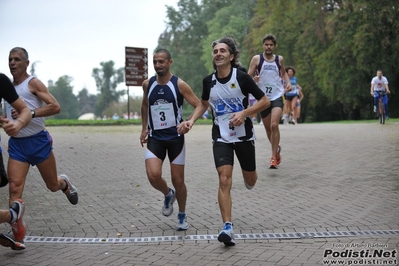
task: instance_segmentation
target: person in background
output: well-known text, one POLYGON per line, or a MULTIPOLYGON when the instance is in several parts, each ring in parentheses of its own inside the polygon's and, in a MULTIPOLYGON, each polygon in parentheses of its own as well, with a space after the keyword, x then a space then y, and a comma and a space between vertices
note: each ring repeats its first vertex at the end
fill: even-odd
POLYGON ((194 110, 189 120, 179 125, 178 132, 182 134, 186 133, 193 127, 194 122, 211 106, 213 114, 212 134, 214 163, 219 177, 218 202, 223 222, 223 227, 218 236, 218 240, 228 246, 235 245, 234 233, 232 219, 232 200, 231 193, 234 158, 234 152, 240 164, 245 185, 249 190, 254 187, 258 177, 256 169, 255 146, 255 134, 251 116, 263 110, 269 106, 270 102, 249 75, 239 69, 239 51, 235 39, 228 36, 212 43, 213 53, 213 64, 215 71, 203 79, 203 89, 201 102, 194 110), (256 97, 257 103, 249 107, 248 105, 249 93, 256 97))
POLYGON ((264 52, 260 54, 253 56, 251 60, 248 73, 254 80, 269 99, 271 103, 271 106, 261 112, 261 116, 266 132, 268 139, 271 144, 272 156, 270 159, 270 168, 276 170, 281 161, 280 151, 281 153, 279 124, 283 109, 283 101, 282 97, 285 92, 291 91, 291 84, 288 75, 285 71, 284 60, 282 56, 273 53, 277 43, 275 36, 271 34, 267 34, 262 41, 264 52), (283 87, 282 79, 285 83, 285 87, 283 87))
MULTIPOLYGON (((13 78, 13 84, 17 93, 26 104, 30 110, 31 114, 31 120, 27 126, 9 139, 8 146, 9 159, 8 163, 9 197, 10 205, 22 197, 26 179, 30 165, 36 165, 47 187, 50 191, 55 192, 60 190, 64 192, 70 203, 74 205, 78 203, 78 192, 66 175, 57 175, 56 161, 52 148, 52 139, 50 134, 45 128, 44 117, 54 115, 60 113, 60 107, 57 101, 49 92, 46 86, 39 80, 27 73, 27 69, 29 65, 29 58, 28 53, 23 47, 16 47, 10 50, 8 61, 10 71, 13 78)), ((4 234, 0 234, 0 239, 8 240, 8 243, 1 240, 0 244, 4 246, 15 246, 17 242, 23 246, 24 234, 20 234, 18 231, 24 227, 20 224, 16 227, 12 226, 12 231, 4 234)), ((16 109, 12 105, 6 104, 6 114, 8 119, 18 121, 22 114, 16 109)))
POLYGON ((143 147, 146 142, 145 161, 146 172, 150 184, 164 195, 164 203, 161 212, 164 216, 170 216, 173 212, 173 204, 176 198, 179 206, 179 212, 177 216, 177 231, 189 229, 186 212, 187 190, 184 179, 185 155, 185 140, 184 135, 178 133, 177 127, 183 120, 183 103, 184 99, 195 108, 198 104, 199 100, 187 83, 170 72, 170 68, 173 64, 173 60, 169 51, 165 49, 158 49, 153 56, 153 63, 156 75, 144 81, 142 85, 143 91, 143 96, 141 108, 142 120, 142 131, 140 137, 140 143, 143 147), (169 158, 172 182, 174 189, 168 185, 166 181, 162 176, 162 166, 167 154, 169 158))
POLYGON ((207 120, 209 117, 209 111, 207 108, 202 116, 202 119, 207 120))
POLYGON ((297 112, 296 114, 297 108, 296 110, 297 101, 299 94, 299 90, 301 90, 301 86, 297 83, 297 77, 295 76, 296 72, 294 68, 290 66, 288 66, 287 68, 286 66, 286 71, 289 77, 291 85, 291 91, 286 92, 285 95, 285 101, 284 105, 283 118, 284 124, 288 124, 288 118, 291 113, 293 113, 292 116, 292 121, 295 126, 297 123, 297 112))
POLYGON ((112 117, 113 120, 117 120, 120 119, 119 115, 116 113, 114 113, 112 117))
POLYGON ((383 96, 383 101, 385 109, 385 113, 386 119, 389 119, 388 112, 388 98, 387 94, 390 94, 387 77, 383 76, 382 70, 377 70, 377 75, 373 78, 371 82, 370 93, 374 98, 374 107, 372 111, 377 112, 378 101, 380 96, 379 92, 384 92, 388 93, 383 96))

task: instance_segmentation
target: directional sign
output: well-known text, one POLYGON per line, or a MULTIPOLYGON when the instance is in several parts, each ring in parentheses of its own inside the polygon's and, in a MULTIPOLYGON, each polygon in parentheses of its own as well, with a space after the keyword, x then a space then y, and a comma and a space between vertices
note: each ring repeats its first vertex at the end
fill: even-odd
POLYGON ((148 48, 125 47, 125 78, 126 86, 141 86, 144 80, 148 78, 148 48))

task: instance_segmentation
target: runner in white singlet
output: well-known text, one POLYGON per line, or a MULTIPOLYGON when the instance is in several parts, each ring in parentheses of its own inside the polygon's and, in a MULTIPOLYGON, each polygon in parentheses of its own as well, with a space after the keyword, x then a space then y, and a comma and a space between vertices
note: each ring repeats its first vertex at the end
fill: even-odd
POLYGON ((267 136, 271 144, 272 151, 272 155, 270 159, 270 168, 277 169, 277 166, 281 163, 280 150, 280 137, 279 124, 283 108, 282 95, 286 92, 291 90, 291 84, 288 76, 285 70, 283 57, 280 55, 276 55, 273 53, 276 45, 276 37, 270 34, 267 34, 262 41, 264 52, 253 57, 251 61, 248 73, 265 93, 271 102, 271 106, 267 109, 262 111, 261 114, 262 121, 266 131, 267 136), (285 88, 283 87, 282 82, 285 81, 285 88))
POLYGON ((214 162, 219 176, 218 202, 224 225, 217 239, 227 246, 235 245, 234 234, 232 222, 232 200, 230 192, 232 184, 233 167, 235 154, 241 166, 245 186, 249 189, 253 188, 257 180, 255 149, 254 142, 255 136, 251 115, 260 112, 271 104, 265 95, 248 74, 240 70, 238 58, 239 54, 235 40, 231 37, 225 37, 212 43, 213 53, 213 63, 215 72, 204 78, 201 104, 194 110, 190 120, 178 126, 179 133, 186 133, 210 105, 213 113, 213 120, 212 133, 214 162), (249 94, 253 94, 257 102, 248 108, 249 94))

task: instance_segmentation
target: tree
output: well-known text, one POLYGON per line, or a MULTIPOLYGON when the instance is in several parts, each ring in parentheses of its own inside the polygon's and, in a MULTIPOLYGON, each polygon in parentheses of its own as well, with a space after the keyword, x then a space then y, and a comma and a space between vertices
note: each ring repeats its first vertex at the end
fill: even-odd
POLYGON ((66 74, 58 79, 54 86, 48 88, 50 93, 56 98, 61 107, 61 112, 53 117, 59 119, 78 119, 78 102, 76 97, 73 93, 73 88, 70 84, 73 79, 66 74))
MULTIPOLYGON (((172 71, 185 80, 200 97, 202 90, 202 79, 212 70, 211 53, 211 42, 225 35, 234 35, 242 52, 240 61, 246 66, 253 55, 263 52, 261 39, 269 32, 277 37, 277 46, 275 52, 284 56, 286 65, 293 65, 296 69, 299 82, 304 89, 305 99, 302 104, 302 114, 307 121, 323 121, 372 118, 371 98, 369 94, 370 82, 377 69, 382 69, 389 80, 391 89, 399 87, 399 68, 395 67, 399 59, 399 19, 399 2, 395 0, 372 1, 368 0, 324 0, 318 1, 296 0, 289 1, 269 0, 251 0, 247 1, 229 0, 179 0, 178 9, 167 7, 168 26, 158 40, 158 47, 170 50, 175 61, 172 71)), ((399 94, 393 89, 389 98, 391 106, 399 106, 399 94)), ((390 116, 399 116, 399 108, 390 108, 390 116)))
POLYGON ((119 103, 119 98, 125 94, 125 90, 116 91, 116 89, 119 83, 122 83, 124 80, 124 68, 115 69, 113 60, 107 62, 100 62, 101 68, 94 68, 92 74, 94 78, 96 83, 97 89, 100 93, 95 106, 95 113, 97 116, 102 115, 102 112, 110 106, 112 102, 119 103))
POLYGON ((95 109, 95 104, 97 100, 98 96, 96 95, 91 95, 89 94, 87 89, 85 88, 78 92, 79 111, 79 116, 86 113, 94 113, 95 109))
MULTIPOLYGON (((298 71, 298 78, 305 92, 305 102, 302 106, 310 121, 319 121, 370 118, 372 114, 370 106, 371 100, 368 91, 371 79, 378 68, 386 68, 383 73, 390 78, 390 84, 398 82, 398 69, 394 66, 398 59, 398 36, 393 32, 398 32, 399 28, 398 22, 399 2, 392 0, 387 0, 378 2, 366 0, 350 1, 336 1, 332 0, 316 1, 297 0, 293 1, 259 0, 255 9, 247 48, 251 50, 251 46, 261 47, 260 39, 267 33, 274 33, 278 39, 276 53, 284 55, 286 65, 294 65, 298 71)), ((391 103, 399 100, 394 93, 390 97, 391 103)))
MULTIPOLYGON (((158 48, 166 48, 171 52, 174 62, 171 70, 178 76, 187 82, 192 88, 197 95, 201 95, 202 91, 202 79, 209 73, 200 59, 202 55, 202 40, 208 35, 208 30, 205 21, 209 20, 215 12, 215 10, 208 10, 206 5, 200 6, 196 0, 180 0, 178 3, 178 11, 173 7, 167 6, 167 16, 169 20, 165 31, 160 37, 158 44, 158 48)), ((217 3, 229 1, 224 1, 213 1, 217 3)))
POLYGON ((211 46, 212 42, 227 35, 233 36, 238 44, 241 53, 239 59, 244 67, 248 68, 251 56, 245 48, 241 46, 249 32, 250 24, 250 20, 253 16, 253 10, 256 4, 256 0, 243 1, 239 0, 235 0, 218 9, 213 18, 206 22, 208 30, 208 36, 202 40, 203 53, 201 58, 205 65, 209 73, 213 71, 212 56, 212 48, 211 46))

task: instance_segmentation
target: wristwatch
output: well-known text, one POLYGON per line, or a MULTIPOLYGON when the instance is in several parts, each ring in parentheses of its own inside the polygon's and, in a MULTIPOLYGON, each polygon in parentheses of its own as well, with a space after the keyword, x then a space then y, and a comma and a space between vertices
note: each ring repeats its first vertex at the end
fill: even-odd
POLYGON ((31 111, 32 117, 33 119, 35 116, 35 110, 32 109, 31 111))

